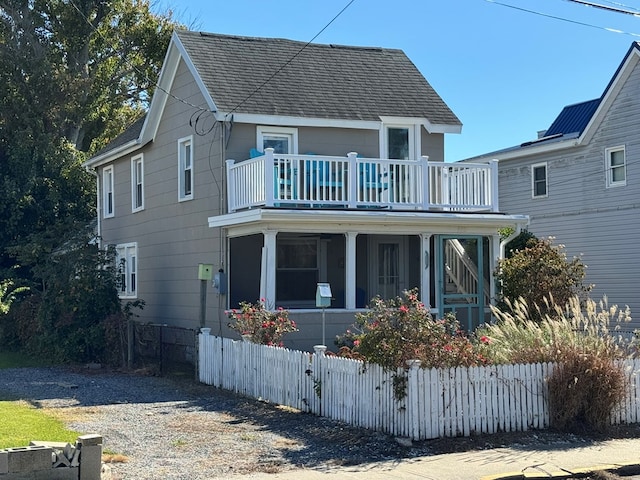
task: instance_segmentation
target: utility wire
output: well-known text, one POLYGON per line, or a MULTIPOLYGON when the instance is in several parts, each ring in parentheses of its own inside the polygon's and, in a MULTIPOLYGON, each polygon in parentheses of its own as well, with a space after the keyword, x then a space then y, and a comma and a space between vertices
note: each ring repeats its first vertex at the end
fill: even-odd
POLYGON ((636 17, 640 17, 640 13, 621 8, 614 6, 608 6, 596 3, 583 0, 563 0, 567 2, 580 4, 586 6, 613 12, 631 15, 636 17))
POLYGON ((532 14, 579 25, 596 29, 622 34, 629 35, 635 37, 640 37, 640 34, 630 32, 626 32, 621 30, 608 27, 604 27, 557 16, 523 8, 508 4, 495 0, 485 0, 486 2, 532 14))
POLYGON ((356 1, 354 0, 350 0, 345 7, 332 18, 314 37, 301 47, 299 51, 296 53, 286 62, 245 98, 241 101, 232 109, 228 112, 227 116, 230 115, 251 98, 264 87, 296 58, 319 36, 339 17, 356 1))

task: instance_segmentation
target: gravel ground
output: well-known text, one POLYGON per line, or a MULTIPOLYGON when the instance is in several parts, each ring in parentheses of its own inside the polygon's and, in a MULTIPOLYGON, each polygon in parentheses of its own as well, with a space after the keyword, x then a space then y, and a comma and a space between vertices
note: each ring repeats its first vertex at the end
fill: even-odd
MULTIPOLYGON (((333 469, 343 466, 474 449, 483 449, 516 444, 576 445, 594 440, 582 436, 535 432, 437 440, 415 443, 411 446, 402 446, 391 437, 383 434, 351 427, 341 423, 253 400, 197 383, 191 380, 89 370, 49 368, 0 369, 0 399, 26 399, 38 408, 51 408, 73 429, 83 433, 103 434, 105 451, 125 455, 127 461, 110 464, 113 480, 143 479, 192 480, 224 478, 257 472, 274 473, 298 468, 333 469)), ((638 435, 636 429, 622 434, 638 435)))

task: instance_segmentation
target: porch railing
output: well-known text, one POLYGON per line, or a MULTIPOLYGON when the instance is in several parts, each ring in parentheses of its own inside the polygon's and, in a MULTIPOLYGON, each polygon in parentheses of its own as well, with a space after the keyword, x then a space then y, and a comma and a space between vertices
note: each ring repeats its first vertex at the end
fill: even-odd
POLYGON ((275 207, 364 208, 380 208, 414 210, 498 212, 498 186, 497 161, 478 164, 473 163, 455 164, 429 161, 425 155, 419 160, 405 160, 360 158, 354 151, 345 157, 324 156, 305 154, 274 154, 273 149, 267 148, 264 155, 243 161, 227 160, 228 212, 262 206, 275 207))

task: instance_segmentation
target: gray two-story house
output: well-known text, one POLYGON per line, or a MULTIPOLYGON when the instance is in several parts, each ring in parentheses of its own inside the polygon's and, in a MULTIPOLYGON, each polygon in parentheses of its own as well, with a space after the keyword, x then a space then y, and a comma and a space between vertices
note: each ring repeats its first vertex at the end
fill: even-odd
POLYGON ((471 328, 483 321, 495 290, 491 274, 501 250, 499 228, 510 226, 519 229, 528 222, 524 215, 504 215, 498 209, 497 168, 495 161, 461 165, 444 163, 444 135, 461 132, 460 121, 401 50, 312 44, 280 39, 238 37, 177 30, 173 35, 148 114, 86 163, 98 177, 98 220, 101 242, 116 245, 120 260, 123 298, 142 298, 147 303, 140 320, 196 328, 200 325, 202 265, 212 265, 215 280, 207 285, 205 325, 215 334, 230 335, 225 311, 244 301, 263 299, 268 308, 287 307, 301 330, 289 336, 288 346, 306 348, 322 342, 320 325, 325 324, 328 345, 354 321, 354 314, 377 295, 390 299, 413 287, 437 315, 454 309, 465 326, 471 328), (315 301, 319 283, 329 283, 332 299, 323 316, 315 301))
MULTIPOLYGON (((499 158, 499 198, 503 211, 524 213, 530 216, 530 231, 540 237, 554 236, 555 243, 564 245, 569 256, 580 256, 587 267, 586 283, 596 285, 591 296, 598 301, 606 294, 610 305, 630 306, 632 313, 640 311, 640 251, 638 247, 640 236, 640 191, 635 180, 640 178, 640 65, 640 44, 634 41, 601 96, 595 99, 565 107, 547 129, 530 142, 470 159, 474 162, 499 158)), ((640 322, 633 322, 636 328, 640 322)))

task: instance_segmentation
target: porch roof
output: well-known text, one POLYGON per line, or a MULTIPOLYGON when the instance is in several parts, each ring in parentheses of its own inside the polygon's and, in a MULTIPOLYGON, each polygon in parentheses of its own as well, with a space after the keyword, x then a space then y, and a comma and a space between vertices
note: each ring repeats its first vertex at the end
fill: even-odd
POLYGON ((342 210, 319 209, 315 210, 303 209, 257 208, 208 218, 209 228, 222 227, 226 229, 228 237, 234 237, 261 233, 266 230, 312 233, 339 233, 352 232, 366 234, 382 233, 407 234, 433 233, 438 234, 497 234, 498 229, 509 226, 526 227, 530 218, 526 215, 510 215, 497 213, 457 213, 447 212, 439 213, 420 211, 397 211, 383 210, 369 211, 364 209, 342 210))

